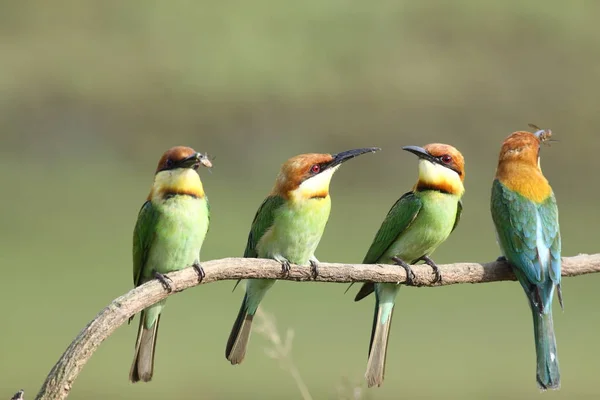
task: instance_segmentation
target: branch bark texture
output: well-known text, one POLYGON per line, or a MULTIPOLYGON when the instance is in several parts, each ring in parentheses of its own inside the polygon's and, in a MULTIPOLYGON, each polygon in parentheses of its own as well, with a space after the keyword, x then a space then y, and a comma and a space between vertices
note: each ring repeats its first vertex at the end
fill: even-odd
MULTIPOLYGON (((319 263, 319 276, 313 280, 310 266, 292 266, 289 274, 283 276, 280 263, 273 260, 244 258, 225 258, 201 263, 206 274, 202 282, 198 282, 198 276, 192 267, 166 275, 171 279, 172 292, 167 292, 159 282, 155 280, 146 283, 115 299, 84 327, 51 370, 36 397, 37 400, 62 399, 67 397, 75 380, 83 367, 101 343, 129 318, 149 306, 173 294, 197 285, 224 280, 231 280, 255 278, 301 281, 348 283, 353 282, 393 282, 404 283, 406 279, 405 270, 395 265, 368 264, 319 263)), ((481 283, 516 280, 508 264, 500 261, 485 263, 462 263, 439 265, 442 275, 442 281, 434 284, 434 276, 430 267, 426 265, 419 265, 412 267, 415 274, 414 282, 416 286, 441 286, 465 283, 481 283)), ((600 254, 587 255, 583 254, 573 257, 562 258, 562 276, 567 277, 600 272, 600 254)))

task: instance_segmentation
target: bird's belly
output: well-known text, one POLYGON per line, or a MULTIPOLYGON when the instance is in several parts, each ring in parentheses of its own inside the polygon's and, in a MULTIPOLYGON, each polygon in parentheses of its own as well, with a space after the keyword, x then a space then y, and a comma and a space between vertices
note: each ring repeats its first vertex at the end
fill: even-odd
POLYGON ((205 202, 201 199, 188 198, 173 204, 167 204, 163 208, 156 227, 156 235, 149 253, 147 267, 144 272, 147 277, 151 276, 153 269, 163 274, 185 268, 199 260, 200 252, 208 227, 208 214, 205 202))
POLYGON ((316 206, 289 210, 285 210, 279 214, 276 218, 273 226, 261 239, 257 247, 259 257, 273 258, 282 257, 294 264, 301 265, 307 265, 313 256, 323 234, 329 215, 330 208, 328 199, 312 200, 322 202, 324 204, 316 203, 316 206))
POLYGON ((407 230, 403 232, 384 254, 380 262, 393 263, 391 257, 395 256, 410 264, 414 263, 421 257, 431 255, 439 245, 447 239, 452 231, 456 218, 456 201, 454 201, 454 206, 446 204, 444 202, 429 204, 423 207, 420 213, 407 230))
POLYGON ((321 238, 322 232, 310 229, 310 230, 299 231, 295 234, 291 235, 283 234, 277 245, 272 246, 271 253, 278 254, 282 256, 292 263, 300 265, 304 265, 308 264, 309 260, 314 254, 321 238))

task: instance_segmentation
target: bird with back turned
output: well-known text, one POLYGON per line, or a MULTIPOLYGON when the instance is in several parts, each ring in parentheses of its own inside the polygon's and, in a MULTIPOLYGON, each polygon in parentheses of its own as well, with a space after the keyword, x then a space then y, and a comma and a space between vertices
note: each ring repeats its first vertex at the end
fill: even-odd
POLYGON ((505 139, 501 147, 495 178, 492 185, 491 202, 491 212, 502 257, 509 262, 527 297, 532 314, 537 366, 536 379, 539 389, 560 389, 560 375, 552 313, 552 302, 555 288, 562 308, 561 275, 561 241, 556 200, 552 189, 542 172, 540 164, 540 144, 550 142, 552 134, 550 130, 543 130, 533 126, 538 130, 534 133, 523 131, 514 132, 505 139))

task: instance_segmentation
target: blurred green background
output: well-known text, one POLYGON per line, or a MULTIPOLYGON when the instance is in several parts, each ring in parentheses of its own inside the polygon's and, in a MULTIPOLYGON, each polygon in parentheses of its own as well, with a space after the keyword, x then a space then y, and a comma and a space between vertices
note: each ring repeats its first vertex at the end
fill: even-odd
MULTIPOLYGON (((356 147, 381 146, 384 151, 346 163, 332 181, 333 211, 317 254, 322 261, 360 262, 389 207, 416 179, 416 157, 400 150, 402 145, 447 142, 461 149, 467 161, 465 209, 459 228, 434 256, 436 262, 490 261, 499 255, 489 214, 489 193, 501 141, 512 131, 526 129, 529 122, 551 129, 560 143, 543 149, 542 164, 559 200, 564 255, 599 252, 596 171, 599 165, 600 37, 600 2, 551 0, 539 1, 396 1, 308 0, 293 2, 227 0, 217 1, 29 1, 2 2, 0 20, 0 178, 3 184, 0 218, 3 317, 0 326, 0 398, 8 398, 21 387, 31 399, 62 352, 90 319, 114 298, 131 289, 131 236, 137 213, 148 192, 158 157, 170 146, 184 144, 215 156, 213 174, 200 171, 212 205, 212 224, 201 256, 205 260, 242 254, 254 212, 271 188, 281 162, 302 152, 336 152, 356 147)), ((538 398, 531 317, 519 284, 508 283, 401 290, 391 335, 385 385, 361 394, 368 399, 521 399, 538 398)), ((225 342, 241 301, 242 290, 231 293, 233 282, 223 282, 192 289, 169 299, 158 341, 154 381, 132 386, 127 380, 138 322, 121 328, 100 347, 75 383, 71 399, 242 399, 301 398, 291 376, 263 353, 268 340, 254 333, 245 363, 233 368, 224 358, 225 342)), ((293 358, 314 398, 341 398, 337 388, 360 386, 366 363, 373 299, 354 304, 352 294, 343 295, 346 285, 279 282, 262 303, 275 316, 280 330, 294 329, 293 358)), ((565 313, 555 307, 555 322, 562 373, 562 390, 543 395, 555 399, 598 399, 600 363, 598 296, 599 275, 564 279, 565 313)))

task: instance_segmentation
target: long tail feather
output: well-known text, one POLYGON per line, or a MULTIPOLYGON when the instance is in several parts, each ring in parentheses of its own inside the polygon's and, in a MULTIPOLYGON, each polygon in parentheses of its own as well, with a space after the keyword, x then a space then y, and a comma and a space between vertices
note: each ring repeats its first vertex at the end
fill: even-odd
POLYGON ((136 343, 135 353, 129 376, 130 381, 134 383, 140 381, 148 382, 152 379, 153 373, 155 351, 158 328, 159 326, 160 314, 153 326, 149 330, 145 326, 146 312, 142 311, 140 318, 140 322, 138 330, 138 335, 136 343))
POLYGON ((537 363, 537 372, 536 377, 538 385, 542 390, 551 389, 560 389, 560 375, 555 335, 553 325, 552 310, 548 308, 544 314, 537 311, 536 307, 531 307, 533 318, 536 351, 537 363))
POLYGON ((250 335, 252 323, 254 315, 250 315, 248 312, 248 295, 246 292, 237 317, 233 325, 226 347, 226 358, 234 365, 241 363, 245 356, 246 350, 250 335))
POLYGON ((369 349, 369 357, 367 365, 367 370, 365 376, 369 387, 382 385, 384 379, 388 340, 391 326, 393 311, 393 303, 380 304, 376 299, 375 306, 373 324, 369 349))

